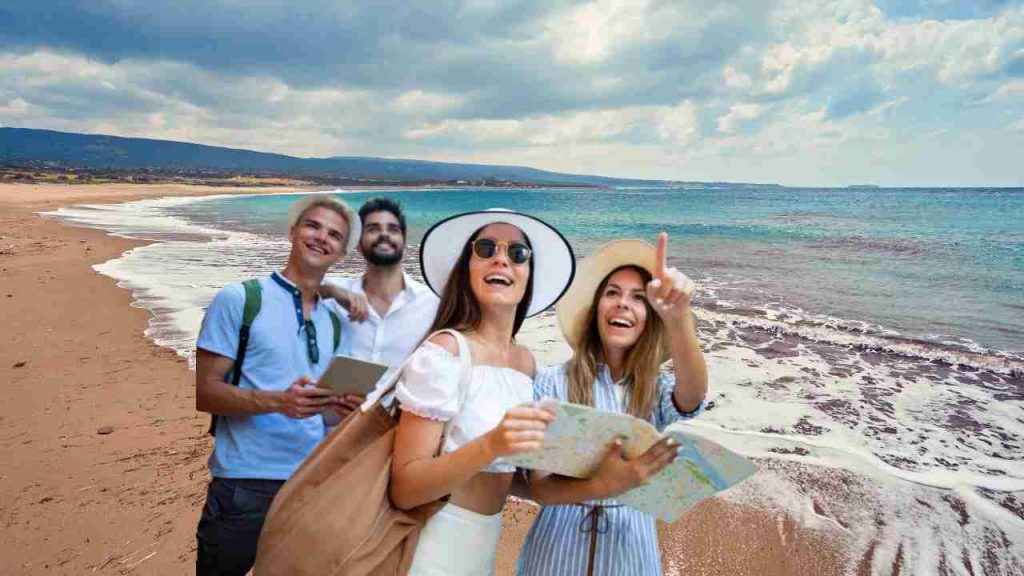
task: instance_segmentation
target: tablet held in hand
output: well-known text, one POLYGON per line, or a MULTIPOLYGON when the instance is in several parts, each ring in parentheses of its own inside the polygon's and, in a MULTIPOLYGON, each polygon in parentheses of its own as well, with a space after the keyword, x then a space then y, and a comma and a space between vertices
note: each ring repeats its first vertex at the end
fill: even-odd
POLYGON ((327 370, 317 383, 318 386, 332 390, 340 395, 351 394, 366 396, 372 391, 380 379, 388 370, 387 366, 346 356, 336 356, 327 370))

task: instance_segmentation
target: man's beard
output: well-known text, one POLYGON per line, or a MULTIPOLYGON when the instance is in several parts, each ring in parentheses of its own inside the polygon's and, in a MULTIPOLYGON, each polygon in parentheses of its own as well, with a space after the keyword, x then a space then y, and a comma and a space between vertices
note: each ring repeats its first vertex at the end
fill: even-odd
POLYGON ((404 252, 404 247, 400 247, 393 243, 379 241, 367 250, 363 250, 363 254, 366 261, 372 265, 383 266, 390 266, 398 263, 402 260, 404 252), (379 244, 390 244, 395 250, 390 254, 378 254, 373 250, 379 244))

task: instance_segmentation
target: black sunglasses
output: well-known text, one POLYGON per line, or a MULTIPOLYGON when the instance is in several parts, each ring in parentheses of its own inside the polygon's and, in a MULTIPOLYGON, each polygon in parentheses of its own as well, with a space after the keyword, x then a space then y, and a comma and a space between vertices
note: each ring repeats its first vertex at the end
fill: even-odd
POLYGON ((506 247, 506 254, 509 260, 515 264, 522 264, 526 262, 531 258, 532 252, 530 248, 524 244, 516 242, 512 243, 498 242, 492 239, 486 238, 479 238, 472 243, 473 251, 476 256, 484 260, 490 259, 496 255, 499 247, 503 245, 506 247))
POLYGON ((309 359, 312 364, 317 364, 319 361, 319 349, 317 343, 316 327, 311 320, 304 320, 303 325, 306 331, 307 354, 309 359))

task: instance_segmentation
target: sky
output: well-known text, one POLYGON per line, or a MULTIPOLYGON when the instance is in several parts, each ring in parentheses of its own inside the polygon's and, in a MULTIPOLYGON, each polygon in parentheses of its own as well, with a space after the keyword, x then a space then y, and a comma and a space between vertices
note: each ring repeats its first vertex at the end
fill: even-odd
POLYGON ((314 0, 5 0, 0 7, 0 125, 177 140, 306 156, 371 156, 531 166, 555 171, 637 178, 778 183, 799 186, 874 184, 898 186, 1024 186, 1024 2, 992 0, 599 0, 593 3, 552 0, 376 0, 365 2, 314 0))

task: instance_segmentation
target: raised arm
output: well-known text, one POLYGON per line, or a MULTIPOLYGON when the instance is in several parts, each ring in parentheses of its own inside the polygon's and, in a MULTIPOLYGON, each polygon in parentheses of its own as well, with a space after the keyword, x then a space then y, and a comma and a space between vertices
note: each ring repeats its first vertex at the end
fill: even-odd
POLYGON ((707 367, 697 338, 695 319, 691 309, 691 298, 695 286, 692 280, 676 269, 667 267, 667 234, 663 232, 658 237, 656 249, 657 265, 654 276, 647 288, 647 295, 654 309, 665 325, 668 346, 675 370, 675 383, 673 398, 678 409, 684 412, 692 412, 699 407, 707 392, 707 367))
POLYGON ((364 322, 369 316, 369 309, 366 297, 361 294, 349 291, 335 284, 324 282, 320 287, 318 291, 321 297, 334 300, 349 313, 349 319, 354 322, 364 322))

